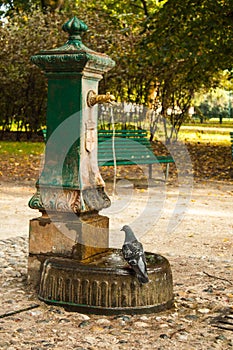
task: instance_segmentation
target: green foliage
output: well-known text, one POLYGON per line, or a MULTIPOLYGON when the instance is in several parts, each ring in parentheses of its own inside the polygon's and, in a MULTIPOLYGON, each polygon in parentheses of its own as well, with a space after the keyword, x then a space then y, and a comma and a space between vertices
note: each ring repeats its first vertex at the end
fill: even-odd
POLYGON ((1 41, 0 42, 0 69, 2 73, 2 78, 0 82, 0 120, 3 130, 9 130, 12 124, 16 124, 18 130, 25 129, 31 132, 36 132, 45 122, 46 96, 46 80, 42 72, 30 62, 30 57, 34 54, 42 49, 56 46, 63 35, 58 31, 61 18, 56 14, 50 15, 46 14, 42 14, 40 10, 34 10, 31 16, 24 15, 23 17, 15 16, 7 23, 0 28, 1 41))
POLYGON ((227 118, 232 117, 232 97, 229 91, 224 90, 219 88, 213 89, 204 94, 198 94, 194 100, 196 113, 196 116, 198 116, 202 122, 207 119, 215 118, 219 118, 220 123, 222 123, 223 118, 227 118))
MULTIPOLYGON (((61 26, 70 16, 77 15, 88 24, 89 30, 84 36, 83 40, 86 45, 94 50, 107 53, 116 61, 116 66, 105 76, 100 85, 100 93, 110 91, 117 96, 117 100, 147 104, 154 83, 157 87, 157 96, 153 105, 155 109, 160 107, 165 118, 169 120, 177 132, 186 119, 194 94, 204 88, 208 89, 221 84, 220 71, 232 72, 233 30, 232 22, 233 16, 233 2, 229 0, 204 0, 200 1, 188 0, 103 0, 88 1, 82 0, 73 1, 33 0, 26 2, 22 0, 2 0, 0 5, 7 3, 9 23, 1 27, 0 55, 1 59, 0 68, 4 76, 0 84, 0 104, 1 110, 0 121, 5 129, 13 122, 34 132, 44 124, 46 101, 46 80, 38 68, 30 64, 30 56, 44 49, 48 49, 63 44, 67 37, 61 33, 61 26), (11 103, 13 97, 15 102, 11 103)), ((230 74, 227 81, 233 81, 230 74)), ((233 89, 229 82, 227 89, 233 89)))
POLYGON ((231 40, 233 32, 232 22, 233 14, 233 5, 232 1, 212 0, 195 1, 191 0, 168 0, 161 9, 148 18, 145 23, 145 30, 147 34, 142 43, 147 52, 149 61, 155 77, 160 83, 160 97, 162 105, 162 113, 165 118, 169 118, 177 132, 187 116, 187 112, 190 106, 194 93, 204 87, 209 88, 218 84, 219 82, 217 73, 221 70, 232 68, 232 57, 233 45, 231 40), (172 109, 171 116, 167 115, 168 107, 172 109), (176 113, 177 107, 181 113, 176 113))
POLYGON ((29 14, 34 12, 33 11, 36 9, 41 9, 45 12, 50 12, 59 11, 65 8, 69 8, 71 4, 70 5, 71 1, 67 0, 27 0, 29 1, 21 0, 4 0, 0 1, 0 7, 4 8, 6 10, 1 13, 6 17, 14 17, 15 15, 19 15, 25 13, 29 14))

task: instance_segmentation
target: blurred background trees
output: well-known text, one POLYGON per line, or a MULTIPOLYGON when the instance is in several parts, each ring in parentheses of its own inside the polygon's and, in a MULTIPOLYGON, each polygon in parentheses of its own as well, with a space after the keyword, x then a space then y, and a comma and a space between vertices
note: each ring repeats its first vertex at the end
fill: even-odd
MULTIPOLYGON (((37 67, 31 64, 30 57, 41 50, 55 47, 63 44, 68 36, 60 30, 66 20, 75 15, 86 22, 90 30, 84 35, 83 40, 87 46, 98 51, 108 53, 116 62, 116 67, 105 76, 100 85, 100 92, 112 91, 120 102, 126 101, 148 106, 169 121, 177 132, 188 117, 189 108, 195 102, 197 107, 196 114, 208 118, 212 115, 218 116, 220 121, 226 116, 232 118, 231 107, 233 45, 232 38, 233 2, 229 0, 206 0, 200 1, 184 0, 97 0, 93 1, 77 0, 33 0, 25 2, 24 0, 5 0, 0 2, 1 13, 0 68, 2 78, 0 82, 0 125, 3 132, 13 126, 18 130, 26 130, 29 138, 31 133, 36 132, 45 124, 46 96, 46 79, 37 67), (229 99, 223 103, 223 99, 212 92, 220 88, 229 99)), ((155 121, 151 120, 152 127, 155 121)), ((171 135, 167 134, 168 140, 171 135)))

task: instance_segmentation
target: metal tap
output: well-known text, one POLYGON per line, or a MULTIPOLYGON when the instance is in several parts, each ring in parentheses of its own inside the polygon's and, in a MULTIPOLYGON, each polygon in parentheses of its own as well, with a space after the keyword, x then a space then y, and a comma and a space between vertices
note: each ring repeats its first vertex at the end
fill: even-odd
POLYGON ((115 98, 116 97, 109 92, 108 92, 104 95, 100 95, 96 94, 93 90, 90 90, 87 95, 87 104, 89 107, 93 107, 95 104, 99 104, 106 103, 114 104, 115 98))

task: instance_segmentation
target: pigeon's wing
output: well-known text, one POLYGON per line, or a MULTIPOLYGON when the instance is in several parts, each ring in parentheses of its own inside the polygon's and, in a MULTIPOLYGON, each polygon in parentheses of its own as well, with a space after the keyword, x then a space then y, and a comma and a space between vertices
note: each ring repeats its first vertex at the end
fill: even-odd
POLYGON ((144 253, 142 244, 140 242, 136 241, 131 241, 133 242, 128 242, 123 245, 122 250, 124 257, 126 260, 134 257, 140 254, 140 253, 144 253))
POLYGON ((141 243, 137 241, 132 241, 134 242, 129 242, 124 244, 122 248, 123 255, 125 259, 133 269, 136 273, 138 278, 141 283, 146 283, 149 281, 148 278, 145 257, 142 244, 141 243))
POLYGON ((143 255, 139 257, 137 265, 137 274, 138 280, 142 283, 147 283, 149 281, 148 277, 146 264, 144 254, 143 255))

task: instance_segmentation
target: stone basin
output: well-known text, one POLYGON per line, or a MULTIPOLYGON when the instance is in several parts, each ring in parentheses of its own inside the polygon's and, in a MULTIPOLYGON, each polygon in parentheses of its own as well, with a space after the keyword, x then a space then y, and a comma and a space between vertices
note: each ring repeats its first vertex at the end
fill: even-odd
POLYGON ((111 249, 106 253, 98 254, 82 261, 78 261, 71 259, 57 257, 53 258, 49 258, 44 262, 39 292, 39 299, 47 303, 61 305, 70 310, 86 313, 103 314, 120 314, 125 313, 129 314, 158 312, 173 307, 173 292, 172 275, 170 265, 167 259, 161 255, 145 252, 148 270, 149 283, 142 285, 139 283, 134 272, 128 265, 122 257, 121 250, 117 249, 111 249))

